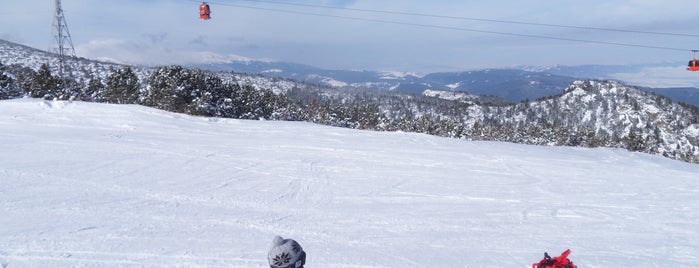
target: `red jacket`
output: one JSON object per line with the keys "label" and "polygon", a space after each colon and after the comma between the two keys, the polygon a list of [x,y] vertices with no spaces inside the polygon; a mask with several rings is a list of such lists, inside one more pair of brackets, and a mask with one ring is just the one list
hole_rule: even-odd
{"label": "red jacket", "polygon": [[546,252],[545,257],[540,262],[532,264],[532,268],[576,268],[573,262],[568,259],[568,255],[571,253],[569,248],[559,256],[551,258]]}

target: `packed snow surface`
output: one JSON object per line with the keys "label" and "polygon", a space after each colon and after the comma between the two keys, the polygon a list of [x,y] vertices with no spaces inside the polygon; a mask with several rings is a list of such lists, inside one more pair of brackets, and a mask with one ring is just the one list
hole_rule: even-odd
{"label": "packed snow surface", "polygon": [[570,247],[572,260],[581,267],[699,267],[699,165],[624,150],[542,147],[493,142],[474,142],[417,134],[361,131],[294,122],[248,121],[193,117],[132,105],[117,105],[20,99],[0,102],[0,267],[267,267],[266,254],[274,234],[296,239],[308,254],[308,267],[526,267],[542,258],[544,250],[556,255]]}

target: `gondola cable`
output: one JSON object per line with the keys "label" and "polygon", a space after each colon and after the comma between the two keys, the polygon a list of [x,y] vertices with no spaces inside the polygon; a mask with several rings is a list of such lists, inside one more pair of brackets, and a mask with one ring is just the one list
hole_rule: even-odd
{"label": "gondola cable", "polygon": [[239,0],[242,1],[264,3],[280,5],[307,7],[354,11],[373,13],[400,15],[413,16],[428,17],[448,19],[463,20],[489,22],[511,24],[515,24],[533,26],[538,26],[564,28],[601,31],[631,33],[655,35],[677,36],[686,37],[699,37],[699,34],[673,33],[649,31],[631,30],[627,29],[609,28],[584,26],[566,25],[546,23],[540,23],[520,21],[515,21],[491,19],[457,16],[452,16],[422,13],[367,9],[319,5],[286,2],[263,0]]}
{"label": "gondola cable", "polygon": [[[588,40],[573,38],[556,37],[552,36],[527,34],[516,33],[473,29],[460,27],[426,24],[403,22],[379,19],[360,18],[347,16],[323,14],[310,12],[286,10],[281,9],[258,7],[208,1],[211,4],[248,9],[278,12],[283,13],[324,17],[336,18],[359,21],[373,22],[400,25],[420,27],[463,31],[481,33],[501,35],[532,38],[553,40],[585,43],[609,45],[630,47],[677,51],[691,51],[691,49],[637,44],[616,42]],[[199,1],[191,1],[195,3]]]}

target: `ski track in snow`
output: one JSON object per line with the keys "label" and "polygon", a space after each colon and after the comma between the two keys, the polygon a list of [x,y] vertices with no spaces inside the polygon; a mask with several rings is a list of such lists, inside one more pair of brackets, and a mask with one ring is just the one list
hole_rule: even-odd
{"label": "ski track in snow", "polygon": [[0,102],[0,264],[3,268],[26,267],[265,267],[268,244],[275,234],[297,239],[308,253],[308,267],[525,267],[541,259],[544,250],[555,255],[571,247],[571,259],[581,267],[699,267],[699,165],[615,149],[596,149],[530,146],[495,142],[473,142],[406,133],[388,133],[342,129],[297,122],[248,121],[193,117],[137,106],[21,99]]}

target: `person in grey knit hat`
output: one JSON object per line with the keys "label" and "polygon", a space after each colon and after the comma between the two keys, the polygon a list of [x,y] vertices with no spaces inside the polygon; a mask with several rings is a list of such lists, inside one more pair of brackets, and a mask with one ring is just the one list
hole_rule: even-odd
{"label": "person in grey knit hat", "polygon": [[268,260],[271,268],[303,268],[306,260],[306,254],[298,243],[292,239],[284,239],[280,236],[275,236],[268,254]]}

